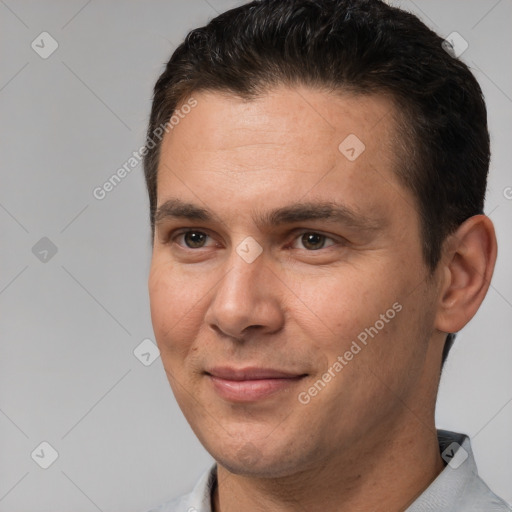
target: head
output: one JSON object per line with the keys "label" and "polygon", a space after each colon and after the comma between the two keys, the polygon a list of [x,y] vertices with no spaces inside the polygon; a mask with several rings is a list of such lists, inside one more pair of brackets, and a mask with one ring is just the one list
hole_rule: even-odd
{"label": "head", "polygon": [[[414,403],[417,418],[432,416],[440,369],[456,332],[474,315],[487,291],[497,250],[491,222],[482,214],[489,160],[489,141],[484,100],[477,82],[466,66],[443,50],[441,38],[410,14],[376,0],[314,0],[285,1],[265,0],[253,2],[220,15],[206,26],[192,31],[175,51],[155,87],[144,167],[150,202],[150,217],[153,234],[153,256],[149,287],[153,324],[166,371],[181,408],[201,441],[216,458],[235,471],[243,471],[240,454],[257,452],[257,474],[287,474],[298,464],[328,456],[333,440],[341,449],[399,425]],[[282,370],[294,377],[258,401],[245,401],[218,382],[226,366],[239,369],[253,367]],[[307,441],[300,437],[304,423],[311,427]]]}

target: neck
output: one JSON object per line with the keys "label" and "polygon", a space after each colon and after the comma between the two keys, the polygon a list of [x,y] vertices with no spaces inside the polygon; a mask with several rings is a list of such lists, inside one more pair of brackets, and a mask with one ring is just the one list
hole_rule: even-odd
{"label": "neck", "polygon": [[374,441],[369,444],[365,438],[348,452],[338,453],[315,469],[278,478],[265,478],[233,474],[219,464],[217,468],[218,485],[213,495],[214,512],[234,512],[241,509],[249,512],[271,511],[278,512],[293,512],[306,509],[310,512],[361,512],[370,510],[403,511],[420,495],[444,468],[439,449],[433,418],[429,426],[417,420],[414,424],[388,431],[385,436],[372,436]]}

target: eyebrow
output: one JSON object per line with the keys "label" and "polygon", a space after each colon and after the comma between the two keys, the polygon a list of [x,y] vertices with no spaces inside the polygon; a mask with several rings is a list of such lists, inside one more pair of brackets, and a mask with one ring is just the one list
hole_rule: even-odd
{"label": "eyebrow", "polygon": [[[342,204],[330,201],[321,201],[317,202],[303,202],[281,207],[262,213],[254,215],[255,222],[260,228],[264,226],[276,226],[314,220],[322,220],[341,223],[354,229],[370,231],[376,230],[381,226],[382,222],[364,215]],[[173,219],[185,219],[191,221],[212,222],[218,217],[206,208],[175,198],[166,201],[158,207],[155,216],[155,224],[159,224],[165,221]]]}

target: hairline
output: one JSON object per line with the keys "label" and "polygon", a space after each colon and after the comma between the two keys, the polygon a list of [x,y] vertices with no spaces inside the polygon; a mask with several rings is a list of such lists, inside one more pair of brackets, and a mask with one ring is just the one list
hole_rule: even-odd
{"label": "hairline", "polygon": [[[424,230],[424,225],[421,201],[412,185],[416,182],[415,178],[408,180],[408,175],[422,173],[418,165],[423,159],[413,158],[414,154],[422,152],[423,147],[416,132],[414,123],[408,119],[412,114],[414,107],[404,98],[385,87],[366,90],[353,84],[341,85],[334,85],[323,82],[314,84],[299,79],[271,81],[262,79],[256,83],[254,89],[250,92],[241,93],[233,88],[222,85],[209,86],[201,84],[196,85],[184,83],[183,89],[175,101],[174,109],[165,116],[163,123],[168,123],[172,116],[194,95],[202,93],[216,93],[227,97],[236,98],[246,101],[252,101],[264,97],[281,86],[292,88],[303,87],[340,97],[352,96],[356,97],[373,96],[386,99],[392,107],[389,112],[392,117],[392,131],[390,138],[391,147],[387,148],[391,157],[392,171],[398,179],[399,183],[410,193],[414,203],[421,238],[423,259],[425,264],[432,275],[435,270],[427,259],[424,245],[427,240],[427,235]],[[151,218],[152,238],[155,236],[155,219],[157,207],[158,177],[161,157],[161,153],[164,137],[155,147],[153,172],[155,200],[154,208],[151,212]],[[412,162],[408,169],[408,162]]]}

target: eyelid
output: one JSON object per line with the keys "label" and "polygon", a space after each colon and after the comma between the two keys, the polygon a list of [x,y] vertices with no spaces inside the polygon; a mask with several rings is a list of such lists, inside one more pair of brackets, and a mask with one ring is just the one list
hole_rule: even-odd
{"label": "eyelid", "polygon": [[[300,237],[306,233],[315,234],[325,237],[326,240],[330,240],[334,242],[334,244],[315,250],[299,249],[309,252],[317,252],[335,245],[343,244],[344,240],[342,237],[326,233],[322,231],[309,228],[297,228],[287,235],[287,239],[291,241],[286,243],[287,246],[292,245]],[[197,248],[191,248],[176,242],[176,238],[177,238],[191,232],[201,233],[209,237],[209,239],[214,240],[214,238],[207,228],[184,227],[173,230],[169,234],[165,239],[165,243],[177,243],[178,246],[186,250],[196,251],[211,246],[205,246]]]}
{"label": "eyelid", "polygon": [[[213,236],[209,232],[209,230],[201,228],[187,227],[189,228],[180,228],[173,231],[168,235],[167,239],[167,243],[176,242],[176,238],[184,235],[190,232],[200,233],[205,235],[213,240]],[[180,247],[186,250],[192,250],[197,251],[198,249],[202,249],[209,246],[205,246],[197,248],[192,248],[185,245],[177,244]]]}
{"label": "eyelid", "polygon": [[324,249],[326,249],[335,245],[339,245],[342,241],[341,237],[337,237],[337,236],[325,233],[321,231],[313,229],[299,228],[293,231],[291,243],[295,242],[300,237],[306,233],[319,235],[323,237],[327,240],[330,240],[334,242],[334,244],[316,250],[312,250],[302,249],[300,250],[305,250],[308,252],[318,252]]}

